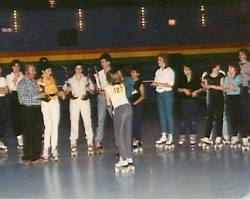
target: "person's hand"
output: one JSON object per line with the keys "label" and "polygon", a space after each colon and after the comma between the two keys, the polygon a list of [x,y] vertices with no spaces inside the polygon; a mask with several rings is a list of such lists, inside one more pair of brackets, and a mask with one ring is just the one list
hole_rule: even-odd
{"label": "person's hand", "polygon": [[195,91],[191,93],[191,95],[193,98],[197,97],[198,93],[199,92]]}
{"label": "person's hand", "polygon": [[37,95],[39,96],[37,97],[41,99],[46,97],[46,93],[45,92],[41,92]]}
{"label": "person's hand", "polygon": [[154,82],[151,83],[151,86],[155,87],[159,86],[159,83],[154,81]]}
{"label": "person's hand", "polygon": [[186,89],[183,89],[183,93],[184,92],[186,96],[190,96],[191,94],[190,90]]}

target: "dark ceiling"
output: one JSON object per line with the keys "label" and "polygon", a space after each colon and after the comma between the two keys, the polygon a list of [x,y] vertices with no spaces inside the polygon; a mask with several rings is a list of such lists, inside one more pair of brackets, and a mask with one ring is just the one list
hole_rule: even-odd
{"label": "dark ceiling", "polygon": [[[238,3],[242,2],[247,3],[245,2],[250,2],[250,0],[56,0],[56,8],[65,8],[84,7],[88,7],[111,6],[137,6],[142,4],[146,6],[165,5],[179,5],[204,4],[226,4],[235,3],[235,1]],[[24,9],[28,9],[32,8],[37,9],[44,9],[48,8],[48,0],[0,0],[0,9],[13,9],[19,8]]]}

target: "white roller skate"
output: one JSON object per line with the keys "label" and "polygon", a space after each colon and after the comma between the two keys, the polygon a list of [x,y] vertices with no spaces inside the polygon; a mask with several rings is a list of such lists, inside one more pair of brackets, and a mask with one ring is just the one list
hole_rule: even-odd
{"label": "white roller skate", "polygon": [[134,153],[143,152],[142,143],[140,140],[135,140],[133,143],[133,147],[132,145],[133,151]]}
{"label": "white roller skate", "polygon": [[241,148],[241,145],[239,141],[237,136],[232,136],[231,139],[230,148],[236,150]]}
{"label": "white roller skate", "polygon": [[209,150],[210,149],[212,145],[212,141],[207,137],[205,137],[201,139],[200,140],[199,146],[202,147],[203,150]]}
{"label": "white roller skate", "polygon": [[127,160],[128,164],[128,169],[130,172],[134,172],[135,170],[135,168],[134,163],[132,158],[128,158]]}
{"label": "white roller skate", "polygon": [[4,146],[6,145],[2,142],[4,141],[0,141],[0,152],[2,153],[6,153],[8,151],[7,146]]}
{"label": "white roller skate", "polygon": [[88,144],[88,145],[87,149],[88,153],[89,156],[93,156],[94,154],[94,148],[93,144]]}
{"label": "white roller skate", "polygon": [[71,156],[72,158],[76,158],[78,153],[77,150],[77,148],[76,144],[71,144]]}
{"label": "white roller skate", "polygon": [[166,142],[165,149],[168,150],[173,150],[175,147],[173,138],[173,134],[169,134],[168,136],[168,140]]}
{"label": "white roller skate", "polygon": [[24,136],[21,135],[17,136],[17,150],[21,151],[22,149],[23,151],[23,137]]}
{"label": "white roller skate", "polygon": [[243,138],[242,139],[242,150],[243,152],[248,151],[249,151],[250,147],[248,146],[250,145],[248,140],[249,139],[245,137]]}
{"label": "white roller skate", "polygon": [[121,173],[122,174],[127,174],[129,171],[129,165],[127,160],[122,160],[124,159],[120,158],[119,163],[118,161],[115,165],[115,173],[117,174]]}
{"label": "white roller skate", "polygon": [[184,145],[185,141],[185,135],[180,135],[179,138],[178,144],[180,145]]}
{"label": "white roller skate", "polygon": [[97,155],[98,154],[103,154],[104,151],[103,146],[101,142],[97,142],[95,147]]}
{"label": "white roller skate", "polygon": [[222,137],[216,137],[214,147],[215,151],[217,149],[222,149],[223,147]]}
{"label": "white roller skate", "polygon": [[162,135],[160,139],[155,142],[156,149],[157,148],[161,149],[164,148],[167,141],[167,138],[166,133],[162,133]]}
{"label": "white roller skate", "polygon": [[55,160],[53,161],[57,162],[59,161],[59,157],[58,150],[56,148],[54,150],[53,148],[51,152],[52,156],[52,160]]}
{"label": "white roller skate", "polygon": [[196,146],[196,135],[195,134],[191,134],[189,138],[190,138],[190,146],[191,148],[195,148]]}

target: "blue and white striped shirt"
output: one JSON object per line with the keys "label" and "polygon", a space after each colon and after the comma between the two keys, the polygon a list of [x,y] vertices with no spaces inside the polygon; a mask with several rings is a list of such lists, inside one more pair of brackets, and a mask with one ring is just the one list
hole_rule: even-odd
{"label": "blue and white striped shirt", "polygon": [[38,97],[39,86],[38,85],[35,81],[26,77],[22,78],[24,79],[21,79],[17,86],[18,99],[20,104],[22,105],[29,106],[40,105],[41,103],[40,99]]}

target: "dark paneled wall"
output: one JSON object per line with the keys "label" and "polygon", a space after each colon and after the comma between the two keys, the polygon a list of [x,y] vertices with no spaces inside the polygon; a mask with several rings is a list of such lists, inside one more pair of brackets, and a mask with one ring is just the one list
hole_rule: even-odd
{"label": "dark paneled wall", "polygon": [[[145,46],[202,44],[245,43],[250,41],[250,17],[249,12],[250,6],[248,1],[234,1],[229,5],[224,4],[220,5],[205,5],[206,11],[207,28],[201,28],[199,21],[199,5],[186,5],[150,6],[146,7],[146,12],[147,30],[144,31],[140,29],[138,15],[139,17],[139,7],[133,6],[121,7],[123,6],[102,7],[90,8],[92,7],[83,8],[85,17],[85,32],[77,32],[77,44],[70,46],[63,46],[58,43],[58,32],[65,30],[75,29],[76,25],[76,9],[71,8],[69,9],[17,9],[19,20],[19,33],[6,33],[0,32],[0,39],[1,43],[0,48],[0,52],[19,51],[31,51],[42,50],[100,48],[142,47]],[[1,10],[0,15],[0,28],[12,26],[11,10]],[[170,18],[175,18],[178,24],[174,27],[169,27],[166,21]]]}

